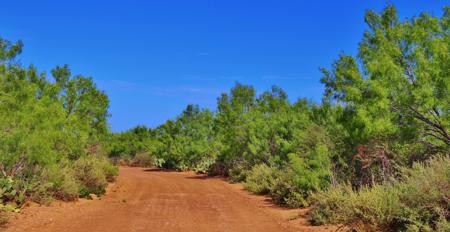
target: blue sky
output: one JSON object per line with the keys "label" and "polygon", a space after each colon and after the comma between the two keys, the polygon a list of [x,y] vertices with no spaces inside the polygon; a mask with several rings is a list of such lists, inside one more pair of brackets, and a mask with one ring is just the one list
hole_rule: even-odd
{"label": "blue sky", "polygon": [[302,96],[320,102],[323,86],[319,83],[320,76],[319,67],[329,67],[341,52],[355,54],[359,42],[366,27],[363,20],[365,9],[380,11],[389,1],[396,6],[401,17],[412,17],[424,11],[441,16],[443,7],[448,1],[421,0],[387,1],[267,1],[230,0],[226,1],[92,1],[1,1],[0,36],[10,40],[23,40],[25,47],[20,59],[23,64],[33,63],[42,71],[48,71],[57,64],[69,64],[74,74],[92,76],[100,89],[104,90],[110,97],[111,127],[114,131],[121,131],[136,125],[155,126],[170,118],[175,118],[188,103],[195,103],[215,110],[217,96],[222,92],[226,92],[237,82],[253,85],[260,93],[274,84],[286,90],[292,102]]}

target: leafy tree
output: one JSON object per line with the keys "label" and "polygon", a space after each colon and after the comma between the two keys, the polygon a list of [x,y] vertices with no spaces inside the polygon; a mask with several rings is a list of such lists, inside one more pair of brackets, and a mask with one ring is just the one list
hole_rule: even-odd
{"label": "leafy tree", "polygon": [[[365,191],[375,205],[383,196],[385,186],[376,187],[384,183],[394,183],[404,167],[410,166],[413,162],[440,155],[448,156],[450,148],[449,83],[449,24],[450,8],[445,7],[443,17],[436,17],[425,14],[401,22],[394,7],[388,6],[379,15],[369,10],[365,18],[368,28],[359,46],[359,53],[355,56],[341,54],[329,69],[322,68],[325,91],[321,105],[304,99],[290,102],[286,93],[281,88],[274,86],[258,96],[253,86],[238,83],[227,93],[221,94],[217,101],[217,109],[212,112],[195,105],[188,105],[178,117],[167,121],[156,128],[137,127],[125,132],[113,134],[110,138],[110,156],[128,156],[132,159],[140,159],[144,153],[154,158],[155,165],[179,170],[207,171],[211,174],[229,175],[232,181],[244,181],[247,189],[260,193],[267,193],[278,203],[296,207],[308,205],[310,192],[323,191],[331,186],[337,193],[341,183],[352,183],[344,191]],[[98,115],[102,119],[106,113],[81,103],[71,104],[82,94],[67,68],[62,66],[53,73],[60,89],[56,96],[63,101],[63,112],[73,108],[76,115]],[[33,83],[42,87],[39,75],[33,73]],[[95,117],[78,116],[74,118],[89,118],[86,123],[96,122]],[[103,106],[102,102],[87,97],[87,101]],[[88,96],[96,96],[95,92],[88,92]],[[331,204],[323,208],[333,208]],[[95,134],[102,130],[97,128]]]}
{"label": "leafy tree", "polygon": [[342,54],[330,70],[322,69],[324,76],[321,81],[326,85],[326,98],[331,99],[344,109],[338,119],[348,133],[347,142],[353,148],[353,152],[360,161],[360,170],[375,166],[377,170],[370,178],[374,182],[374,175],[388,176],[393,162],[402,163],[419,159],[424,159],[433,154],[449,151],[450,106],[449,51],[449,7],[445,8],[442,18],[434,17],[424,13],[419,16],[402,22],[398,18],[396,10],[393,6],[388,6],[380,15],[368,10],[365,19],[369,28],[364,34],[363,40],[360,44],[358,56],[354,57]]}
{"label": "leafy tree", "polygon": [[[14,44],[6,40],[0,39],[0,186],[0,211],[4,204],[12,204],[16,206],[22,204],[26,198],[39,201],[53,197],[67,200],[76,198],[81,191],[88,184],[83,180],[88,179],[92,180],[91,172],[76,176],[73,174],[74,164],[81,158],[91,165],[101,168],[95,173],[101,175],[97,180],[104,183],[117,173],[113,167],[102,157],[101,146],[108,132],[107,122],[109,101],[106,95],[97,89],[91,78],[79,76],[72,77],[67,65],[55,68],[52,72],[56,82],[47,81],[45,73],[41,73],[32,65],[26,68],[16,61],[16,56],[21,53],[23,45],[20,41]],[[105,186],[101,185],[102,192]]]}

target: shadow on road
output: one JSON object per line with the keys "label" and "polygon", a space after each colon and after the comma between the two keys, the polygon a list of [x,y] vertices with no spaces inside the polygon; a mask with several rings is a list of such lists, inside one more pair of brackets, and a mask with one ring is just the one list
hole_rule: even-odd
{"label": "shadow on road", "polygon": [[227,178],[219,176],[209,176],[205,174],[197,174],[194,176],[188,176],[184,177],[187,179],[204,180],[216,179],[221,180],[227,181]]}
{"label": "shadow on road", "polygon": [[142,170],[145,172],[177,172],[179,171],[166,169],[156,168],[147,168]]}

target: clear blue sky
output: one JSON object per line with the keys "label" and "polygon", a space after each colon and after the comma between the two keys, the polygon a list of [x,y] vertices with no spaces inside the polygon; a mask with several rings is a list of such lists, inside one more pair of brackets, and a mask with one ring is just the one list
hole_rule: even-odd
{"label": "clear blue sky", "polygon": [[365,9],[380,11],[389,1],[396,6],[401,17],[412,17],[423,11],[442,16],[442,8],[448,1],[421,0],[387,1],[276,1],[247,1],[243,0],[213,1],[92,1],[10,1],[1,1],[0,36],[12,40],[22,39],[25,44],[24,51],[20,59],[23,64],[34,63],[41,71],[47,71],[58,64],[69,64],[74,73],[93,77],[100,89],[104,90],[110,97],[111,126],[114,131],[121,131],[136,125],[155,126],[170,118],[174,118],[188,103],[195,103],[214,110],[219,94],[230,89],[237,82],[254,85],[260,93],[275,84],[285,89],[293,102],[300,97],[306,97],[316,101],[320,101],[323,88],[319,81],[320,77],[319,67],[328,67],[341,52],[355,55],[357,46],[366,27],[363,20]]}

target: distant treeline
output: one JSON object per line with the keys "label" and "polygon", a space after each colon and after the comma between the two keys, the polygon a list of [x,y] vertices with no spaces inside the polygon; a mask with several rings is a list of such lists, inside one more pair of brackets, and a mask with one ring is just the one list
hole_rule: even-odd
{"label": "distant treeline", "polygon": [[329,69],[323,68],[321,82],[326,86],[321,105],[302,99],[292,103],[282,89],[274,87],[258,96],[253,87],[237,83],[229,93],[224,93],[218,98],[217,109],[213,112],[190,104],[175,120],[170,120],[154,129],[139,126],[128,131],[114,134],[110,139],[109,156],[119,162],[143,166],[152,165],[170,169],[193,170],[210,174],[229,176],[231,181],[242,181],[248,190],[261,194],[268,194],[278,203],[293,207],[314,206],[310,218],[314,224],[335,223],[360,231],[449,231],[450,199],[450,7],[445,7],[441,18],[422,13],[417,17],[401,21],[398,17],[394,7],[388,6],[379,14],[368,11],[364,19],[368,26],[363,36],[357,56],[341,54]]}

